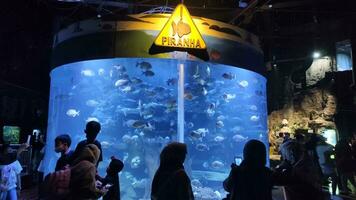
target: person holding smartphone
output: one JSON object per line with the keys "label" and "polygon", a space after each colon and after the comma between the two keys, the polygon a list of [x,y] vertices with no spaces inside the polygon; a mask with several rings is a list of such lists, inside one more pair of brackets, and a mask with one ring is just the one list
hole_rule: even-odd
{"label": "person holding smartphone", "polygon": [[109,191],[103,196],[103,200],[120,200],[120,190],[119,177],[118,173],[123,169],[124,165],[122,161],[112,156],[111,161],[109,165],[106,170],[107,174],[106,174],[105,178],[97,177],[98,181],[97,183],[97,187],[106,189]]}

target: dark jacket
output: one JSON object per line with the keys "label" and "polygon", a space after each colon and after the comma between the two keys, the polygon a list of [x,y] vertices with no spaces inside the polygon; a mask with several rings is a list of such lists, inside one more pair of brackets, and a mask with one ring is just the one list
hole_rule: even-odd
{"label": "dark jacket", "polygon": [[62,169],[67,165],[70,165],[70,162],[71,156],[73,152],[74,151],[70,151],[66,154],[62,155],[61,156],[57,161],[55,169],[55,171],[58,171]]}
{"label": "dark jacket", "polygon": [[97,147],[100,151],[99,158],[96,164],[96,168],[102,160],[102,150],[100,142],[96,140],[92,143],[88,143],[88,141],[87,140],[83,140],[77,144],[76,148],[73,153],[72,155],[71,162],[72,163],[71,166],[73,166],[73,161],[77,159],[79,154],[80,154],[80,152],[85,146],[89,144],[93,144],[97,146]]}
{"label": "dark jacket", "polygon": [[160,166],[156,172],[152,182],[151,197],[152,200],[193,200],[194,198],[191,186],[190,180],[185,171],[183,165],[187,151],[185,144],[174,142],[175,143],[168,144],[162,151],[160,155]]}
{"label": "dark jacket", "polygon": [[231,194],[229,200],[272,200],[272,192],[271,194],[273,184],[272,179],[272,172],[266,167],[259,168],[254,169],[250,167],[246,166],[243,160],[240,166],[232,166],[229,176],[223,183],[224,189]]}

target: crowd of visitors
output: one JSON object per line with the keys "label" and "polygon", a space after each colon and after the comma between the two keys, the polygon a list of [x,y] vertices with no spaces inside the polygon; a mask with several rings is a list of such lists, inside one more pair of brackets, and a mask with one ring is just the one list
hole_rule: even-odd
{"label": "crowd of visitors", "polygon": [[[312,134],[307,141],[303,135],[297,134],[292,138],[288,135],[284,138],[279,148],[281,156],[281,163],[273,168],[266,167],[267,157],[266,147],[261,141],[252,139],[245,144],[243,151],[243,159],[240,164],[232,163],[230,174],[221,185],[228,193],[224,200],[272,200],[272,191],[274,186],[283,186],[286,200],[323,200],[327,195],[323,190],[323,186],[328,186],[330,181],[332,188],[332,194],[336,194],[337,186],[341,193],[347,194],[351,192],[349,185],[355,187],[356,154],[356,132],[351,141],[341,139],[335,147],[327,143],[321,135]],[[40,199],[72,200],[87,200],[92,199],[115,200],[120,199],[120,189],[119,172],[123,170],[124,162],[112,156],[104,177],[100,177],[97,172],[98,163],[103,160],[101,145],[96,139],[101,129],[101,124],[95,121],[91,121],[86,124],[85,133],[86,139],[78,143],[74,151],[71,150],[71,139],[69,135],[65,134],[56,137],[54,151],[61,154],[57,162],[54,171],[46,176],[42,185]],[[194,197],[190,179],[184,168],[184,163],[187,153],[187,147],[184,143],[172,142],[164,147],[160,155],[160,163],[152,181],[151,194],[151,200],[192,200]],[[0,192],[0,200],[17,200],[17,193],[21,186],[19,175],[22,169],[18,159],[19,154],[30,145],[22,144],[18,150],[14,150],[7,144],[2,144],[0,151],[0,169],[1,173]]]}

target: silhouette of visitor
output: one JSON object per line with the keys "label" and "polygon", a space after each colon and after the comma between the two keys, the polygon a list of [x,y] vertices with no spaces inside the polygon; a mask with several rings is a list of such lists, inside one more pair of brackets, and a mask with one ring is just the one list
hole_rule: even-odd
{"label": "silhouette of visitor", "polygon": [[288,182],[295,184],[287,184],[285,187],[286,200],[322,200],[323,196],[321,184],[321,177],[319,171],[318,166],[315,162],[313,157],[309,155],[305,148],[302,148],[301,145],[294,140],[290,140],[283,145],[282,157],[284,158],[281,164],[275,169],[280,172],[288,172],[293,179]]}
{"label": "silhouette of visitor", "polygon": [[185,171],[183,165],[187,152],[187,148],[185,144],[176,142],[173,142],[164,147],[160,155],[160,165],[154,176],[152,184],[151,197],[152,200],[193,200],[194,198],[191,185],[190,180]]}
{"label": "silhouette of visitor", "polygon": [[101,126],[99,122],[93,121],[91,121],[86,124],[86,128],[84,131],[86,135],[86,140],[84,140],[78,143],[74,152],[71,159],[73,161],[79,156],[77,155],[81,153],[80,152],[85,146],[89,144],[93,144],[97,146],[99,148],[100,152],[100,154],[98,162],[96,164],[96,168],[102,160],[102,150],[100,142],[97,140],[96,139],[97,136],[101,129]]}
{"label": "silhouette of visitor", "polygon": [[100,188],[104,187],[108,188],[108,192],[103,196],[103,200],[120,200],[120,188],[119,177],[118,173],[123,169],[124,165],[122,161],[112,156],[111,161],[109,165],[106,170],[106,175],[104,178],[97,176],[97,180],[99,180],[100,181],[99,186]]}
{"label": "silhouette of visitor", "polygon": [[64,167],[70,164],[70,159],[73,152],[74,151],[70,150],[71,140],[70,136],[67,134],[63,134],[58,136],[55,138],[55,152],[57,153],[61,153],[61,155],[56,164],[55,171],[60,171],[58,170],[64,169]]}
{"label": "silhouette of visitor", "polygon": [[230,193],[226,199],[233,200],[272,200],[272,185],[273,187],[272,179],[273,179],[271,170],[265,166],[266,162],[266,148],[264,144],[260,141],[256,140],[249,140],[245,145],[243,151],[243,155],[244,159],[240,165],[232,164],[230,173],[227,179],[223,183],[224,189]]}

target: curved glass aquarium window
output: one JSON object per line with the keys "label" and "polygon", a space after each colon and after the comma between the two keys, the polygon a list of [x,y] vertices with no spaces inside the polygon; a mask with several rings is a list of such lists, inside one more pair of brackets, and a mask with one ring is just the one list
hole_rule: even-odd
{"label": "curved glass aquarium window", "polygon": [[[185,163],[185,168],[190,178],[196,199],[220,199],[225,196],[221,182],[228,176],[231,163],[235,161],[235,157],[242,157],[242,150],[245,143],[251,139],[258,139],[264,142],[268,148],[265,78],[257,73],[232,66],[192,61],[182,61],[171,59],[118,58],[114,59],[93,60],[68,64],[55,68],[51,73],[50,105],[46,153],[44,163],[46,167],[45,173],[53,171],[58,156],[54,151],[54,139],[57,135],[66,133],[72,135],[72,150],[79,141],[85,138],[84,130],[86,122],[92,120],[99,121],[102,125],[102,129],[97,138],[101,143],[103,151],[103,159],[98,168],[99,174],[103,176],[112,155],[124,161],[125,167],[120,174],[121,198],[125,200],[150,199],[151,182],[159,163],[159,155],[162,148],[168,143],[184,137],[184,141],[188,146],[188,153]],[[184,82],[179,82],[179,72],[184,69]],[[184,110],[182,119],[177,117],[179,109]],[[183,88],[178,85],[184,86],[184,95],[177,95]],[[177,105],[180,101],[184,102],[184,108]]]}

